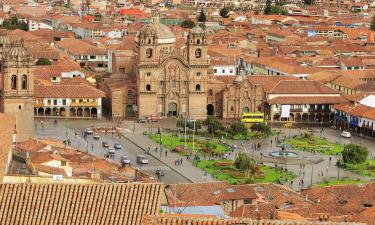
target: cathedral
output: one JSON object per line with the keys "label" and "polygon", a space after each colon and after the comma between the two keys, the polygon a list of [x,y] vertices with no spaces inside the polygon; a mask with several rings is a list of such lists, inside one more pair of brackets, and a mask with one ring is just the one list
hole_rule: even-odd
{"label": "cathedral", "polygon": [[176,37],[167,26],[159,22],[158,16],[154,16],[151,23],[143,27],[140,31],[137,42],[137,62],[136,75],[138,103],[138,117],[144,117],[149,115],[166,116],[174,116],[193,117],[197,119],[203,119],[207,117],[206,107],[207,99],[207,72],[209,65],[207,53],[207,42],[204,31],[200,27],[196,27],[191,30],[188,35],[185,49],[176,49]]}
{"label": "cathedral", "polygon": [[15,132],[17,141],[22,141],[34,137],[34,67],[30,56],[24,47],[22,41],[17,41],[11,42],[6,34],[0,35],[0,55],[1,59],[0,84],[0,112],[8,114],[16,117],[16,125]]}

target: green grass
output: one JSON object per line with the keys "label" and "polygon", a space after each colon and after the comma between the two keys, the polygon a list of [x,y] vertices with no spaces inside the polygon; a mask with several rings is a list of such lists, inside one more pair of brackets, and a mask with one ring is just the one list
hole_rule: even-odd
{"label": "green grass", "polygon": [[285,140],[284,143],[285,143],[291,146],[293,150],[304,151],[308,151],[310,152],[314,150],[318,152],[322,153],[326,155],[331,155],[340,154],[343,150],[344,146],[339,144],[330,142],[326,139],[313,136],[310,138],[308,138],[304,136],[297,136]]}
{"label": "green grass", "polygon": [[[203,153],[203,149],[206,147],[210,147],[213,151],[214,153],[218,154],[222,154],[230,150],[229,149],[228,147],[220,143],[216,140],[205,141],[198,137],[196,137],[194,142],[194,150],[199,152],[198,153],[204,154]],[[169,134],[162,134],[162,146],[166,148],[173,149],[177,146],[183,146],[185,145],[185,141],[183,135],[179,138],[175,135]],[[160,144],[160,135],[158,134],[150,134],[149,137],[154,141]],[[187,138],[187,143],[186,141],[187,147],[188,149],[193,150],[193,143],[191,138]]]}
{"label": "green grass", "polygon": [[[214,177],[218,180],[225,180],[231,184],[242,184],[246,183],[246,179],[243,172],[236,169],[234,165],[230,166],[226,165],[222,166],[215,166],[215,162],[234,162],[229,160],[203,160],[198,163],[197,167],[205,171]],[[261,170],[262,174],[256,177],[256,183],[270,183],[275,182],[279,179],[284,181],[286,180],[290,180],[294,179],[295,175],[293,173],[277,170],[275,168],[267,166],[261,166]],[[227,170],[231,170],[231,172],[227,172]]]}
{"label": "green grass", "polygon": [[374,159],[372,160],[368,160],[365,162],[357,164],[346,163],[345,166],[345,168],[359,175],[364,176],[371,177],[375,177],[375,161]]}
{"label": "green grass", "polygon": [[332,180],[324,181],[320,183],[315,184],[314,183],[313,188],[322,187],[330,186],[341,185],[359,184],[367,183],[366,181],[356,180],[340,180],[334,179]]}

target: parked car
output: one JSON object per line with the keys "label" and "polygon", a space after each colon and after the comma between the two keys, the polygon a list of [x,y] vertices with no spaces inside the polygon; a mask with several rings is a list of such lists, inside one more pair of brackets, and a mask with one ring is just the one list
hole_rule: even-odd
{"label": "parked car", "polygon": [[128,156],[124,155],[122,156],[121,157],[121,164],[124,165],[129,165],[130,164],[130,160]]}
{"label": "parked car", "polygon": [[146,123],[149,121],[145,118],[141,118],[137,120],[137,123]]}
{"label": "parked car", "polygon": [[117,143],[114,144],[114,149],[118,149],[116,150],[121,149],[122,149],[122,145]]}
{"label": "parked car", "polygon": [[84,132],[87,134],[92,134],[95,132],[90,128],[85,128]]}
{"label": "parked car", "polygon": [[93,138],[97,140],[99,140],[100,139],[100,135],[98,133],[94,133]]}
{"label": "parked car", "polygon": [[348,131],[343,131],[341,134],[342,137],[351,138],[351,133]]}
{"label": "parked car", "polygon": [[137,155],[137,163],[142,164],[148,164],[149,162],[146,156],[142,155]]}
{"label": "parked car", "polygon": [[115,152],[116,151],[112,148],[108,148],[108,153],[110,154],[114,154]]}
{"label": "parked car", "polygon": [[165,175],[163,171],[160,169],[156,169],[155,173],[158,177],[163,176]]}
{"label": "parked car", "polygon": [[102,147],[109,147],[109,143],[105,141],[102,142]]}

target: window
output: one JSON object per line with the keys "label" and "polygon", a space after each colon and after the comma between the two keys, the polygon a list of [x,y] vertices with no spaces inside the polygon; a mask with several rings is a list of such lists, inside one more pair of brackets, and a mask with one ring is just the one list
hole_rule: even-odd
{"label": "window", "polygon": [[22,109],[21,105],[19,105],[19,109]]}
{"label": "window", "polygon": [[200,76],[201,74],[202,73],[198,72],[197,71],[196,76]]}
{"label": "window", "polygon": [[201,91],[201,87],[200,84],[197,84],[195,88],[197,92],[198,91]]}
{"label": "window", "polygon": [[222,69],[222,73],[224,74],[225,73],[225,69]]}
{"label": "window", "polygon": [[229,72],[232,73],[233,73],[233,69],[230,69]]}
{"label": "window", "polygon": [[147,42],[149,44],[151,44],[151,39],[148,39]]}
{"label": "window", "polygon": [[146,91],[151,91],[151,86],[152,85],[148,84],[146,86]]}
{"label": "window", "polygon": [[61,166],[66,166],[67,162],[66,164],[66,161],[61,161]]}
{"label": "window", "polygon": [[188,86],[188,81],[184,81],[184,85],[187,86]]}
{"label": "window", "polygon": [[244,204],[252,204],[252,199],[244,199]]}
{"label": "window", "polygon": [[128,90],[127,96],[130,97],[134,96],[133,95],[133,91],[132,90]]}
{"label": "window", "polygon": [[62,102],[63,105],[66,105],[66,99],[63,99]]}
{"label": "window", "polygon": [[79,102],[82,103],[83,101],[83,99],[79,99]]}
{"label": "window", "polygon": [[201,58],[201,53],[202,55],[201,50],[202,49],[196,49],[195,54],[196,59],[197,58]]}
{"label": "window", "polygon": [[17,76],[16,75],[12,75],[11,78],[11,89],[13,90],[17,89]]}
{"label": "window", "polygon": [[212,96],[213,94],[213,93],[212,89],[209,89],[208,92],[208,96]]}
{"label": "window", "polygon": [[121,73],[125,73],[125,68],[119,68],[119,72]]}
{"label": "window", "polygon": [[232,107],[234,106],[230,107],[230,111],[234,111],[234,107]]}
{"label": "window", "polygon": [[152,49],[148,48],[150,49],[147,49],[145,54],[146,58],[151,58],[152,56]]}
{"label": "window", "polygon": [[55,105],[56,107],[57,103],[57,100],[55,100],[57,99],[53,100],[53,105]]}
{"label": "window", "polygon": [[51,105],[51,100],[47,100],[47,105]]}
{"label": "window", "polygon": [[176,87],[176,82],[177,81],[173,80],[171,82],[171,89],[175,89]]}
{"label": "window", "polygon": [[22,89],[25,90],[27,89],[27,81],[28,83],[27,79],[27,75],[23,75],[22,78]]}
{"label": "window", "polygon": [[148,77],[152,76],[151,75],[151,72],[147,72],[146,75]]}
{"label": "window", "polygon": [[199,44],[200,44],[200,39],[197,39],[196,43]]}
{"label": "window", "polygon": [[217,69],[214,69],[214,73],[217,73]]}
{"label": "window", "polygon": [[95,59],[95,56],[90,56],[90,59]]}

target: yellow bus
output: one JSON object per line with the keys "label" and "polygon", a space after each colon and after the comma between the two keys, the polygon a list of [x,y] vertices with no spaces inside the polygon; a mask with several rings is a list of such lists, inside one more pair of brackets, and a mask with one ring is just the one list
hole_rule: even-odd
{"label": "yellow bus", "polygon": [[246,123],[263,123],[265,121],[264,118],[264,113],[258,112],[256,113],[244,113],[241,118],[241,122]]}

